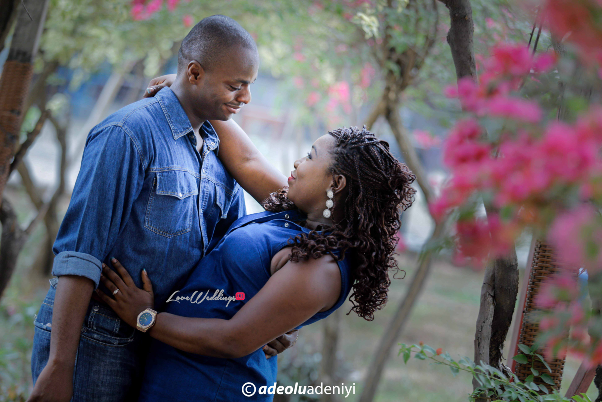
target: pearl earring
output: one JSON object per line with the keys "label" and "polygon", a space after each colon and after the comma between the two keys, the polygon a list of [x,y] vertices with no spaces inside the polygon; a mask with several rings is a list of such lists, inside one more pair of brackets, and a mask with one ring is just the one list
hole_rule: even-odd
{"label": "pearl earring", "polygon": [[326,202],[326,208],[323,212],[323,216],[326,218],[330,218],[332,213],[331,214],[331,209],[334,205],[333,199],[334,195],[332,190],[330,187],[327,191],[327,196],[328,198]]}

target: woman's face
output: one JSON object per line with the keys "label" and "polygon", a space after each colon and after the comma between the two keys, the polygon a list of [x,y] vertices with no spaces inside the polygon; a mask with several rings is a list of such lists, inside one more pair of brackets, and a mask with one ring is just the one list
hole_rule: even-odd
{"label": "woman's face", "polygon": [[289,188],[288,193],[288,197],[299,209],[307,214],[318,211],[322,211],[326,208],[325,204],[327,199],[326,191],[332,186],[332,173],[328,170],[333,161],[331,152],[335,144],[335,139],[331,135],[326,134],[315,141],[306,157],[296,160],[294,164],[295,169],[292,171],[288,181]]}

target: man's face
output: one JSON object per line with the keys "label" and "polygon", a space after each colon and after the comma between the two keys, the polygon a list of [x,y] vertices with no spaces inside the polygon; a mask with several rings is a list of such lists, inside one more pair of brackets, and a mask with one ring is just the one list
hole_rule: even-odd
{"label": "man's face", "polygon": [[215,61],[213,66],[203,73],[202,85],[197,85],[194,95],[196,99],[195,105],[199,115],[208,120],[227,120],[234,114],[238,112],[243,105],[249,103],[251,99],[250,85],[255,81],[258,73],[258,56],[255,51],[242,48],[229,50],[219,59]]}

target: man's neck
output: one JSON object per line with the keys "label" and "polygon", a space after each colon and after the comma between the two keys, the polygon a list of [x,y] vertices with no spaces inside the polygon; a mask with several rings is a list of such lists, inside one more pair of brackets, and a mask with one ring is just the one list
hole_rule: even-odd
{"label": "man's neck", "polygon": [[188,118],[195,133],[199,133],[200,128],[205,121],[205,120],[201,118],[194,114],[192,106],[192,101],[188,97],[182,86],[177,79],[171,87],[171,89],[174,93],[178,99]]}

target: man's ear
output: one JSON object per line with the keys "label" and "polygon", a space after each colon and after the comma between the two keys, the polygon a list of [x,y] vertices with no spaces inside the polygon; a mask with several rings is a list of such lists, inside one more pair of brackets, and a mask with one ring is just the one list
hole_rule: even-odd
{"label": "man's ear", "polygon": [[195,85],[199,84],[202,80],[205,74],[203,67],[197,61],[193,60],[188,63],[187,70],[187,75],[189,83]]}
{"label": "man's ear", "polygon": [[332,186],[334,195],[335,194],[337,194],[342,191],[346,188],[346,177],[343,175],[338,174],[340,175],[334,175],[333,178],[333,184]]}

